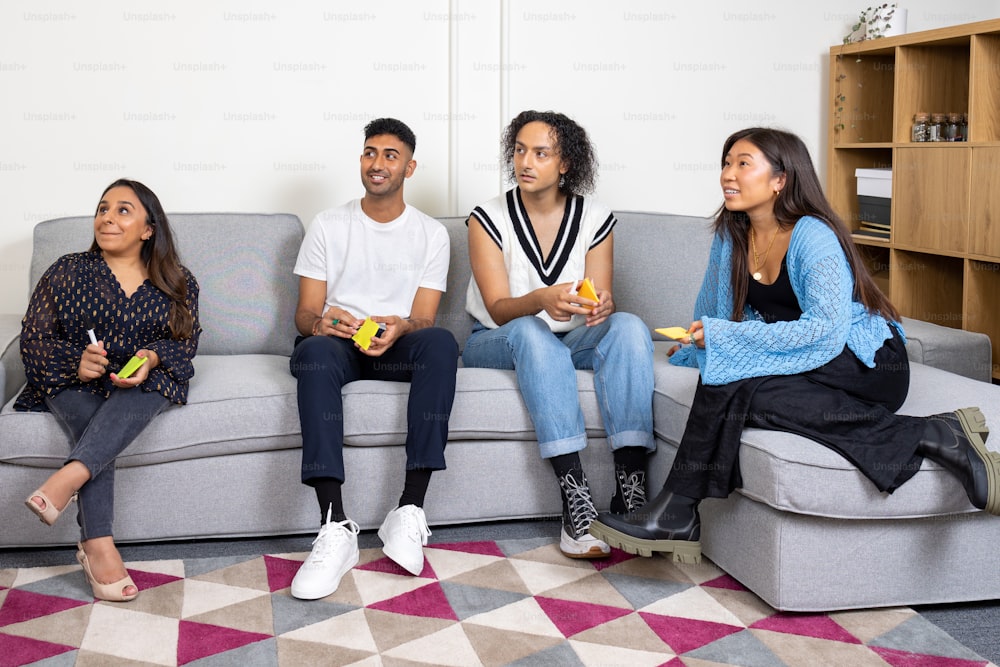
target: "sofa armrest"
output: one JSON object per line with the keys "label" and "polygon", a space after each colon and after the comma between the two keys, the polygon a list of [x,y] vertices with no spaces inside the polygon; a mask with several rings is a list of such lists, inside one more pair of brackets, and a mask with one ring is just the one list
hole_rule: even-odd
{"label": "sofa armrest", "polygon": [[906,349],[910,360],[970,378],[988,383],[992,381],[992,351],[990,339],[987,335],[943,326],[919,320],[903,317],[902,323],[907,339]]}
{"label": "sofa armrest", "polygon": [[22,316],[13,314],[0,314],[0,388],[3,392],[3,398],[0,402],[0,406],[5,405],[24,383],[25,379],[24,367],[20,357],[19,342]]}

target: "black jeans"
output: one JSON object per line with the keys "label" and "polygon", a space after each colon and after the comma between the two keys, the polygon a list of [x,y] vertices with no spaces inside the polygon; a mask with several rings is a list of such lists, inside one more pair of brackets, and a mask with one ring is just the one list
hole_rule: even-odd
{"label": "black jeans", "polygon": [[419,330],[401,337],[380,357],[370,357],[357,352],[351,339],[323,336],[311,336],[298,339],[290,360],[291,373],[298,379],[297,394],[303,445],[301,480],[308,485],[313,478],[333,478],[343,482],[345,478],[343,455],[344,422],[342,388],[347,383],[364,379],[411,382],[407,411],[408,428],[406,442],[407,468],[445,469],[444,451],[448,435],[448,422],[455,395],[458,347],[453,335],[447,329],[434,327]]}
{"label": "black jeans", "polygon": [[926,421],[922,418],[894,414],[906,398],[909,382],[909,364],[903,342],[896,332],[875,355],[875,368],[866,368],[848,348],[824,366],[798,375],[755,377],[723,385],[707,386],[699,382],[679,450],[665,485],[671,491],[694,498],[725,497],[742,485],[739,466],[739,445],[745,425],[802,435],[840,453],[870,479],[880,491],[892,492],[916,473],[923,459],[916,452]]}

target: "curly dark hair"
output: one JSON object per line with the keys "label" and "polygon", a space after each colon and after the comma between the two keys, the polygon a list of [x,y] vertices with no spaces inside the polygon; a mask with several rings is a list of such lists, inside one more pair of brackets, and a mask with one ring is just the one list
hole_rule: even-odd
{"label": "curly dark hair", "polygon": [[511,182],[516,182],[513,159],[517,136],[521,129],[529,123],[537,121],[547,124],[551,129],[555,147],[568,167],[560,186],[560,191],[566,194],[587,194],[593,191],[595,185],[598,163],[594,148],[584,128],[563,114],[552,111],[525,110],[518,114],[505,129],[502,138],[502,157],[507,177]]}
{"label": "curly dark hair", "polygon": [[415,135],[411,129],[403,122],[393,118],[378,118],[368,123],[364,129],[365,141],[374,136],[383,135],[393,135],[410,148],[411,154],[415,152],[416,140]]}

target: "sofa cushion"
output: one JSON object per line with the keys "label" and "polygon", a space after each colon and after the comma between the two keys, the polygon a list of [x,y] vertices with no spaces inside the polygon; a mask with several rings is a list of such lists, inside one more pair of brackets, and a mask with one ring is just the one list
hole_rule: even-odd
{"label": "sofa cushion", "polygon": [[[247,452],[301,447],[295,400],[295,382],[288,370],[288,358],[278,355],[199,355],[194,359],[195,375],[192,379],[187,406],[170,406],[154,420],[118,458],[118,467],[126,467]],[[0,456],[1,462],[35,466],[58,467],[68,453],[68,438],[53,415],[46,413],[13,411],[11,400],[0,413],[0,427],[4,430],[5,444]]]}
{"label": "sofa cushion", "polygon": [[[497,440],[536,440],[534,427],[523,401],[513,371],[463,367],[458,370],[456,393],[449,429],[449,441],[480,439]],[[343,392],[346,418],[345,441],[348,445],[368,446],[403,444],[406,432],[405,398],[409,390],[409,383],[360,381],[346,385]],[[603,423],[597,406],[592,371],[577,371],[577,381],[587,434],[593,437],[604,437]]]}
{"label": "sofa cushion", "polygon": [[[748,428],[743,433],[740,461],[744,487],[737,492],[783,511],[835,518],[865,518],[874,519],[928,517],[975,511],[956,478],[932,462],[925,460],[919,473],[892,494],[881,494],[852,464],[835,452],[810,440],[787,433]],[[928,415],[975,405],[981,406],[989,424],[1000,423],[1000,388],[916,363],[911,363],[911,391],[899,413],[914,415]],[[658,437],[676,445],[682,437],[698,379],[697,369],[672,366],[660,352],[668,346],[658,343],[655,370],[654,418]]]}
{"label": "sofa cushion", "polygon": [[[288,358],[280,355],[199,355],[194,359],[195,371],[186,406],[172,406],[154,420],[118,459],[118,465],[124,467],[241,453],[302,447],[297,409],[295,378],[290,374]],[[494,369],[461,368],[458,373],[454,417],[449,426],[449,440],[535,440],[534,426],[524,406],[513,372]],[[405,444],[406,434],[406,400],[410,383],[395,382],[357,381],[344,387],[345,444],[349,446],[381,446]],[[15,412],[10,401],[0,413],[0,428],[4,429],[6,445],[0,455],[0,462],[58,468],[69,450],[66,436],[52,414]],[[592,371],[577,371],[577,378],[588,436],[603,438],[604,432],[595,394]]]}

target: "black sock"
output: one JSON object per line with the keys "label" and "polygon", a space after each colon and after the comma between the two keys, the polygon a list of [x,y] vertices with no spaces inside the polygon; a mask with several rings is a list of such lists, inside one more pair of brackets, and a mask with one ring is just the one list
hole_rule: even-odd
{"label": "black sock", "polygon": [[648,451],[645,447],[637,446],[630,446],[628,447],[622,447],[613,451],[613,458],[616,468],[620,467],[624,469],[627,475],[635,472],[645,472],[648,455]]}
{"label": "black sock", "polygon": [[[645,482],[646,464],[648,453],[644,447],[632,446],[617,449],[613,451],[615,475],[615,490],[612,496],[609,509],[614,514],[623,514],[636,508],[645,503]],[[632,476],[639,472],[638,480],[642,488],[637,490],[631,488]],[[630,490],[623,489],[623,485],[627,485]]]}
{"label": "black sock", "polygon": [[548,459],[558,479],[564,477],[570,472],[575,471],[582,471],[582,463],[577,451],[572,453],[556,456]]}
{"label": "black sock", "polygon": [[568,507],[566,493],[562,485],[562,479],[571,473],[575,473],[575,481],[580,484],[584,483],[584,477],[581,460],[577,451],[569,454],[559,455],[548,459],[560,483],[560,489],[564,514],[568,513]]}
{"label": "black sock", "polygon": [[406,505],[413,505],[422,508],[433,470],[427,469],[407,469],[405,477],[404,488],[397,507],[402,507]]}
{"label": "black sock", "polygon": [[331,521],[336,522],[341,522],[347,519],[344,511],[342,495],[342,482],[334,478],[320,478],[312,481],[320,507],[321,515],[321,526],[325,524],[327,519],[327,511],[332,507]]}

